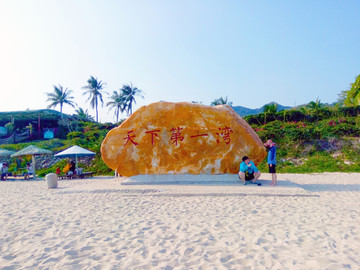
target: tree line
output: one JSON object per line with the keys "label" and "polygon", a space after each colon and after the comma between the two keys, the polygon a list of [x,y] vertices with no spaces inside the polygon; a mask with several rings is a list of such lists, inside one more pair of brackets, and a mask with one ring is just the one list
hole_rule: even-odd
{"label": "tree line", "polygon": [[[136,104],[135,96],[141,96],[143,99],[143,91],[134,86],[131,82],[130,84],[125,84],[119,89],[113,91],[109,98],[111,100],[106,103],[106,105],[110,110],[114,110],[116,122],[118,122],[120,113],[126,112],[129,117],[132,113],[133,104]],[[68,105],[74,108],[78,107],[75,112],[79,118],[85,121],[94,121],[93,117],[85,110],[79,107],[77,105],[72,95],[73,91],[60,85],[53,85],[53,92],[46,93],[47,97],[47,102],[50,102],[47,108],[55,108],[56,106],[60,106],[60,113],[62,114],[63,105]],[[92,76],[87,81],[87,84],[82,87],[84,90],[83,95],[88,96],[87,102],[90,102],[91,108],[95,110],[96,118],[96,122],[98,122],[98,106],[104,104],[103,94],[107,94],[104,90],[105,83],[98,79]]]}
{"label": "tree line", "polygon": [[[120,113],[126,112],[128,116],[132,114],[132,110],[133,104],[136,104],[135,96],[139,96],[143,97],[143,91],[134,86],[131,84],[124,84],[119,90],[115,90],[110,97],[110,101],[105,104],[110,110],[114,110],[116,122],[118,122]],[[84,95],[88,95],[87,103],[89,101],[92,108],[95,109],[96,115],[96,122],[98,122],[98,108],[99,102],[102,106],[104,102],[103,99],[104,83],[91,75],[86,85],[81,88],[85,90]],[[317,121],[322,114],[328,114],[331,112],[324,109],[324,104],[321,103],[320,99],[316,99],[316,101],[312,101],[307,104],[299,108],[299,112],[290,112],[286,109],[283,113],[283,119],[289,118],[292,119],[302,119],[312,115]],[[348,108],[360,106],[360,74],[355,78],[355,82],[350,84],[350,89],[342,91],[339,95],[338,103],[336,105],[337,109],[340,107]],[[50,93],[46,93],[48,97],[47,101],[50,102],[48,108],[52,108],[59,105],[61,114],[63,105],[66,104],[75,108],[76,103],[73,100],[72,91],[67,88],[64,89],[61,85],[55,86],[54,84],[54,91]],[[276,118],[274,114],[278,113],[278,108],[276,103],[272,103],[264,106],[263,113],[263,117],[262,121],[273,120],[280,117],[279,114]],[[89,115],[88,111],[79,107],[76,111],[78,117],[83,120],[90,121],[94,121],[93,117]],[[232,106],[232,102],[226,97],[221,97],[215,100],[209,105],[213,106],[225,104]],[[345,114],[348,113],[352,114],[352,110],[343,110]],[[258,120],[258,117],[246,117],[247,121],[253,118]],[[200,103],[202,102],[192,101],[194,103]]]}

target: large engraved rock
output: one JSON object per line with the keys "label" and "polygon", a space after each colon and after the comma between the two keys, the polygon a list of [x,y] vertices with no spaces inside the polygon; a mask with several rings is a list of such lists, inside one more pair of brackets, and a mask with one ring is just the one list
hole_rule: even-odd
{"label": "large engraved rock", "polygon": [[184,103],[157,102],[140,108],[118,127],[109,131],[101,146],[102,158],[109,167],[124,176],[131,176],[141,174],[223,174],[227,173],[234,174],[238,172],[242,156],[247,155],[257,164],[263,160],[266,154],[263,144],[257,135],[247,123],[228,105],[212,106],[207,106],[199,104]]}

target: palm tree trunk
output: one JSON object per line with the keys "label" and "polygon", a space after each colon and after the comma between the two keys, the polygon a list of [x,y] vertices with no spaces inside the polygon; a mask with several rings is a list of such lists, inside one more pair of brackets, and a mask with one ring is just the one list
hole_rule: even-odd
{"label": "palm tree trunk", "polygon": [[98,122],[98,105],[97,98],[95,102],[96,114],[96,122]]}

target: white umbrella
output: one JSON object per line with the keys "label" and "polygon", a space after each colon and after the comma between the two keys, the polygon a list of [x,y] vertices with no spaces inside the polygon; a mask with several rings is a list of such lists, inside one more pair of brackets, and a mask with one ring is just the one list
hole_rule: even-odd
{"label": "white umbrella", "polygon": [[5,157],[10,156],[16,152],[9,150],[1,148],[0,149],[0,157]]}
{"label": "white umbrella", "polygon": [[56,154],[55,153],[55,157],[60,157],[64,158],[66,157],[75,158],[76,162],[76,168],[78,168],[78,157],[89,156],[93,156],[96,154],[93,152],[88,150],[81,147],[75,145],[63,151]]}
{"label": "white umbrella", "polygon": [[[0,149],[0,157],[8,157],[10,156],[14,153],[16,152],[9,150],[1,148]],[[2,162],[0,162],[0,169],[2,166]]]}
{"label": "white umbrella", "polygon": [[33,156],[40,155],[52,154],[52,151],[44,149],[38,147],[33,145],[29,145],[29,146],[11,155],[11,157],[25,156],[30,155],[32,156],[32,162],[34,175],[34,179],[36,178],[35,169],[35,157]]}

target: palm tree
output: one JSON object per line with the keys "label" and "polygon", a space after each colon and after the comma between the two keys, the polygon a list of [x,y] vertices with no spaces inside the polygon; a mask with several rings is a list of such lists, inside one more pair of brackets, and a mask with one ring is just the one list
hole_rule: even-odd
{"label": "palm tree", "polygon": [[264,106],[263,110],[264,114],[264,121],[266,124],[267,120],[267,114],[274,114],[276,113],[278,108],[276,103],[274,102],[269,104],[268,104]]}
{"label": "palm tree", "polygon": [[126,84],[119,90],[122,91],[122,94],[121,94],[124,98],[125,106],[124,110],[126,110],[128,115],[131,115],[132,113],[132,107],[133,103],[136,104],[135,96],[138,95],[142,97],[143,98],[142,94],[144,93],[144,92],[136,87],[133,86],[131,82],[130,84]]}
{"label": "palm tree", "polygon": [[307,106],[306,107],[310,109],[312,112],[314,116],[316,116],[317,121],[319,118],[320,111],[323,106],[323,105],[320,100],[321,99],[317,98],[316,101],[313,101],[309,102]]}
{"label": "palm tree", "polygon": [[75,107],[75,102],[74,102],[71,100],[75,97],[71,96],[72,90],[67,89],[69,88],[64,89],[59,83],[59,86],[57,86],[53,85],[54,89],[54,92],[46,93],[48,97],[47,101],[51,102],[48,106],[48,108],[57,107],[55,106],[60,105],[60,110],[61,116],[62,118],[62,109],[64,104],[67,104],[73,107]]}
{"label": "palm tree", "polygon": [[228,104],[226,105],[232,106],[232,102],[228,102],[228,98],[226,96],[225,100],[223,97],[218,98],[220,99],[216,99],[209,105],[212,106],[223,105]]}
{"label": "palm tree", "polygon": [[113,93],[111,97],[110,96],[111,101],[107,102],[106,106],[110,107],[110,109],[108,110],[115,109],[116,122],[118,123],[119,114],[120,112],[124,112],[126,109],[126,98],[123,93],[121,89],[120,88],[119,92],[115,91],[113,91]]}
{"label": "palm tree", "polygon": [[317,98],[316,101],[312,101],[308,103],[307,107],[314,110],[319,110],[321,108],[323,104],[321,102],[319,98]]}
{"label": "palm tree", "polygon": [[86,89],[86,91],[82,94],[84,95],[88,94],[89,96],[90,97],[86,100],[89,101],[90,99],[90,104],[92,108],[96,110],[96,122],[98,122],[98,100],[100,100],[102,106],[103,104],[102,92],[104,85],[100,79],[100,81],[92,76],[89,77],[91,78],[87,81],[87,85],[82,87],[82,89]]}
{"label": "palm tree", "polygon": [[277,112],[278,108],[278,107],[277,103],[272,103],[265,105],[263,111],[264,113],[268,113],[275,114]]}
{"label": "palm tree", "polygon": [[299,109],[301,113],[302,113],[306,116],[311,115],[311,109],[309,107],[305,106],[301,107],[299,108],[301,109]]}
{"label": "palm tree", "polygon": [[78,114],[75,115],[82,121],[92,122],[94,121],[93,117],[89,114],[87,109],[84,111],[82,108],[78,107],[78,109],[74,111]]}

